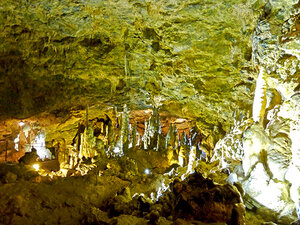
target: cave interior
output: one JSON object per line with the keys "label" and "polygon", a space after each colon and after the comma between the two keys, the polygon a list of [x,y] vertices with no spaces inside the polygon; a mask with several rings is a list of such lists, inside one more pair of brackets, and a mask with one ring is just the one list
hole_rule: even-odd
{"label": "cave interior", "polygon": [[300,223],[300,2],[296,0],[184,0],[106,0],[0,0],[0,220],[1,225],[42,225],[51,224],[182,225],[197,224],[226,225],[296,225]]}

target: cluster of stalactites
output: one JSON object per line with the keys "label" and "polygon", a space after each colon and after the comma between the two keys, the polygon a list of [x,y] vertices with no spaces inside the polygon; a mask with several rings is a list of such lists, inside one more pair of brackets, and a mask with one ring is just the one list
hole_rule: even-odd
{"label": "cluster of stalactites", "polygon": [[[162,134],[160,115],[159,114],[159,108],[154,107],[150,118],[145,120],[145,127],[143,135],[142,135],[137,131],[136,124],[130,124],[127,106],[124,106],[124,110],[118,118],[116,115],[116,126],[108,128],[107,139],[110,140],[105,148],[108,154],[113,154],[122,155],[138,149],[142,149],[146,151],[157,151],[166,154],[171,164],[172,163],[177,163],[181,165],[187,165],[190,154],[192,148],[195,149],[195,154],[197,158],[202,158],[203,160],[207,160],[207,153],[201,150],[201,133],[194,127],[187,133],[184,131],[179,135],[176,125],[171,123],[167,135]],[[112,126],[112,123],[108,125]]]}
{"label": "cluster of stalactites", "polygon": [[120,114],[116,110],[112,119],[107,116],[103,119],[97,119],[95,123],[90,122],[80,126],[78,132],[73,140],[73,147],[79,157],[91,158],[95,156],[103,155],[118,156],[126,155],[133,151],[139,150],[150,151],[156,151],[166,155],[170,163],[177,163],[182,166],[187,165],[190,157],[191,150],[193,149],[195,157],[207,160],[207,156],[206,152],[202,151],[200,147],[201,143],[201,133],[194,127],[187,133],[183,131],[180,135],[175,124],[170,124],[168,133],[165,135],[162,133],[161,122],[158,108],[154,107],[151,115],[149,119],[145,119],[145,126],[144,133],[140,134],[137,130],[136,123],[130,123],[129,116],[129,112],[127,106],[125,105],[123,110]]}

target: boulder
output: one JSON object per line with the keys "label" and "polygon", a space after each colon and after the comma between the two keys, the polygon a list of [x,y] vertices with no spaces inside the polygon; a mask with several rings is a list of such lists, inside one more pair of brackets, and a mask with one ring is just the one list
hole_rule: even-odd
{"label": "boulder", "polygon": [[[195,173],[191,175],[184,181],[175,180],[171,185],[171,193],[169,196],[169,206],[174,198],[173,205],[170,206],[173,219],[177,221],[178,218],[183,218],[190,221],[194,220],[208,223],[219,222],[224,222],[228,224],[244,224],[245,209],[243,205],[239,194],[233,186],[229,184],[221,185],[214,184],[212,180],[204,178],[200,173],[195,172]],[[162,198],[163,202],[166,198]]]}

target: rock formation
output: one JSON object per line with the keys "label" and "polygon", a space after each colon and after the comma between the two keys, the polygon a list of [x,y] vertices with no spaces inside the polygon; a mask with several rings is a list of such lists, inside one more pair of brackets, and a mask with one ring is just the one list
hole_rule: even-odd
{"label": "rock formation", "polygon": [[58,0],[5,0],[0,5],[0,193],[0,224],[191,224],[215,223],[232,224],[288,224],[300,217],[300,102],[299,94],[300,4],[298,0],[222,0],[218,1],[208,0],[110,0],[104,1]]}

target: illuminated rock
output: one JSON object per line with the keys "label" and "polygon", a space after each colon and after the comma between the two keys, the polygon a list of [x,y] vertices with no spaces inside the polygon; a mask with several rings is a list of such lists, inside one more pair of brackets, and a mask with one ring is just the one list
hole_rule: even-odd
{"label": "illuminated rock", "polygon": [[280,212],[285,206],[285,200],[282,195],[284,189],[286,188],[284,183],[274,182],[269,175],[265,170],[263,163],[258,163],[252,171],[249,178],[243,182],[243,187],[246,193],[247,193],[252,197],[262,204],[278,212]]}
{"label": "illuminated rock", "polygon": [[120,140],[121,154],[127,154],[129,149],[130,136],[129,129],[129,121],[128,110],[127,105],[124,105],[121,121],[120,126]]}
{"label": "illuminated rock", "polygon": [[155,150],[157,151],[159,150],[161,139],[160,141],[161,127],[159,113],[159,109],[155,107],[154,107],[150,118],[148,127],[149,131],[149,144],[148,148],[151,150]]}
{"label": "illuminated rock", "polygon": [[[239,161],[242,163],[244,175],[239,174],[238,179],[242,184],[246,193],[262,204],[284,215],[295,215],[295,209],[299,210],[299,183],[295,176],[299,173],[298,158],[300,150],[299,139],[299,116],[300,112],[298,94],[296,80],[298,80],[299,54],[294,51],[290,46],[296,46],[298,42],[294,37],[286,37],[292,34],[286,30],[282,30],[283,33],[275,31],[271,21],[278,23],[280,18],[291,18],[284,22],[284,26],[292,28],[299,22],[292,22],[298,13],[297,8],[293,10],[293,1],[284,6],[280,3],[271,2],[268,6],[272,12],[270,17],[261,17],[258,23],[252,38],[252,59],[257,69],[256,91],[254,97],[252,114],[253,122],[241,119],[234,126],[216,146],[214,160],[221,158],[221,166],[230,167],[230,162]],[[277,14],[274,10],[279,7],[283,7],[283,11]],[[247,126],[241,126],[244,122]],[[273,192],[272,196],[268,194]],[[294,203],[294,207],[290,206]]]}

